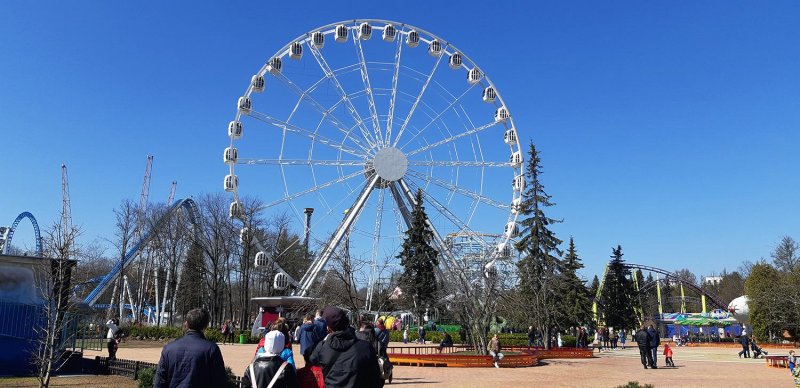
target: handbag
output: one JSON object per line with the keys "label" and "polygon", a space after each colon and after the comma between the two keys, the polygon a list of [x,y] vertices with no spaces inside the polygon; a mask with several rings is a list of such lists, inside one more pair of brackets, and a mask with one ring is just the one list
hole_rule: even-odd
{"label": "handbag", "polygon": [[312,365],[307,366],[297,370],[297,375],[299,386],[301,388],[324,388],[324,378],[322,369],[320,366]]}

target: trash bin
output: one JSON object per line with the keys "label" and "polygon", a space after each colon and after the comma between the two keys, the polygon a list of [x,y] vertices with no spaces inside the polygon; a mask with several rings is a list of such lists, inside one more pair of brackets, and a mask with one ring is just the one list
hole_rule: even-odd
{"label": "trash bin", "polygon": [[242,344],[246,344],[246,335],[244,334],[240,334],[239,337],[239,343]]}

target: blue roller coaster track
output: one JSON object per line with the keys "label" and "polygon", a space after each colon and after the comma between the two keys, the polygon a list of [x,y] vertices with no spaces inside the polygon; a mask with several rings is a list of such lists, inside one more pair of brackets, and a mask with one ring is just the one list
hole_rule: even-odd
{"label": "blue roller coaster track", "polygon": [[16,228],[19,224],[23,218],[28,218],[32,224],[34,229],[35,236],[36,242],[36,253],[39,257],[43,256],[43,249],[42,240],[38,223],[32,213],[26,211],[21,213],[17,217],[14,221],[8,232],[5,243],[3,245],[3,249],[0,253],[5,254],[11,244],[12,239]]}
{"label": "blue roller coaster track", "polygon": [[149,229],[126,253],[122,261],[118,261],[108,274],[103,277],[94,289],[88,294],[84,300],[85,303],[91,306],[95,306],[99,297],[101,296],[120,274],[122,268],[137,256],[141,249],[145,247],[158,229],[176,213],[181,209],[185,209],[188,213],[191,224],[194,225],[195,233],[197,232],[200,218],[196,203],[191,198],[186,198],[178,201],[171,206],[158,221],[153,228]]}

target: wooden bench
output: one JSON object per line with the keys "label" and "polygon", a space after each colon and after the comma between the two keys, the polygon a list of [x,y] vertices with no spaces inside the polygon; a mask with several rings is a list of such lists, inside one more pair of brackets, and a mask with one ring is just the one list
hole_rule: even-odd
{"label": "wooden bench", "polygon": [[773,355],[771,356],[764,356],[768,367],[788,368],[788,361],[787,356],[783,355]]}
{"label": "wooden bench", "polygon": [[[493,367],[493,358],[489,356],[448,354],[389,354],[389,358],[394,365],[417,366],[440,367]],[[512,354],[506,355],[498,363],[500,367],[525,367],[534,366],[538,364],[539,357],[533,354]]]}

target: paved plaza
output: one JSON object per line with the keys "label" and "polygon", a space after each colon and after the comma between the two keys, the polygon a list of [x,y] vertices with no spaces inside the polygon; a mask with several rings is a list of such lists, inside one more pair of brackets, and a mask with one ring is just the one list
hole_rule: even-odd
{"label": "paved plaza", "polygon": [[[793,387],[793,382],[787,370],[767,367],[764,360],[738,359],[736,348],[676,347],[674,351],[675,368],[660,368],[656,370],[644,370],[640,364],[638,352],[635,348],[604,352],[591,359],[545,360],[537,367],[513,369],[509,368],[460,368],[396,367],[393,385],[405,387],[478,387],[482,388],[501,387],[614,387],[630,381],[652,384],[657,388],[668,387]],[[157,363],[160,354],[160,344],[144,342],[130,341],[121,346],[117,357]],[[236,345],[220,345],[227,366],[231,368],[240,375],[254,354],[255,345]],[[304,363],[295,345],[295,357],[300,367]],[[772,354],[786,354],[786,349],[767,349]],[[87,352],[86,357],[105,356],[104,352]],[[663,357],[659,356],[659,364],[663,366]]]}

